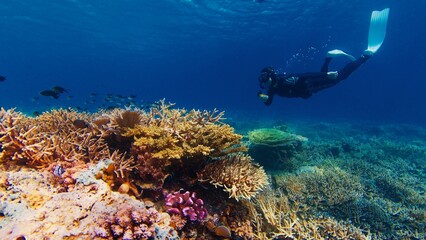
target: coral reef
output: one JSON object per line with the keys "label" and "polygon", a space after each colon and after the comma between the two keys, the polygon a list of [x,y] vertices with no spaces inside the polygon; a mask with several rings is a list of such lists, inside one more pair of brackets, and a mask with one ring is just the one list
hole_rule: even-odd
{"label": "coral reef", "polygon": [[403,125],[385,126],[374,126],[362,124],[353,124],[299,123],[297,128],[300,133],[309,137],[310,141],[302,152],[297,152],[295,158],[304,159],[303,165],[298,161],[299,167],[291,172],[284,168],[273,173],[273,185],[282,190],[290,202],[297,202],[308,206],[314,215],[320,215],[331,216],[339,222],[343,221],[350,222],[355,226],[369,232],[369,239],[421,239],[425,238],[426,221],[422,217],[426,211],[425,207],[426,197],[426,180],[424,159],[426,159],[425,130],[421,128],[408,127]]}
{"label": "coral reef", "polygon": [[[293,127],[280,120],[267,127],[268,122],[241,122],[245,129],[236,130],[225,122],[222,112],[178,109],[162,100],[149,109],[117,109],[90,114],[68,109],[51,110],[33,118],[13,110],[0,109],[0,237],[7,239],[425,239],[426,225],[426,140],[426,129],[405,125],[390,125],[376,126],[357,124],[298,123]],[[247,142],[243,140],[242,132],[247,133]]]}
{"label": "coral reef", "polygon": [[1,203],[0,208],[3,218],[0,222],[0,235],[5,238],[12,239],[22,238],[33,239],[61,239],[65,238],[72,239],[110,239],[114,237],[119,237],[123,239],[143,239],[147,236],[154,237],[158,239],[178,239],[175,231],[169,226],[170,218],[167,213],[160,213],[153,207],[146,206],[143,201],[139,201],[127,195],[111,191],[108,185],[103,180],[96,180],[94,174],[100,169],[106,166],[106,162],[100,162],[98,165],[79,173],[76,179],[77,184],[73,191],[67,192],[59,192],[54,183],[56,177],[50,173],[34,171],[34,170],[15,172],[1,173],[4,185],[0,192]]}
{"label": "coral reef", "polygon": [[[233,128],[223,122],[223,113],[216,111],[206,111],[175,109],[163,100],[147,111],[137,109],[129,110],[116,109],[110,112],[103,111],[93,114],[79,113],[71,109],[66,110],[62,109],[46,112],[33,119],[13,110],[0,110],[0,159],[1,167],[4,171],[2,189],[2,229],[4,236],[23,237],[28,236],[62,238],[105,238],[138,239],[150,238],[163,239],[172,239],[177,236],[173,229],[180,231],[182,236],[195,237],[199,231],[203,237],[213,236],[229,236],[231,231],[225,226],[216,224],[204,233],[206,219],[210,217],[204,202],[193,193],[175,191],[181,187],[192,188],[200,186],[198,173],[202,172],[206,180],[210,176],[208,171],[203,171],[206,164],[218,158],[229,159],[236,154],[247,150],[241,141],[242,136],[235,133]],[[251,173],[261,181],[258,185],[246,186],[249,181],[240,178],[240,185],[236,184],[232,189],[232,193],[235,198],[254,196],[266,182],[266,175],[260,166],[254,164],[249,161],[244,164],[230,164],[232,171]],[[33,192],[26,189],[13,179],[17,174],[32,176],[26,183],[32,186],[28,181],[38,184]],[[167,209],[162,209],[161,196],[166,192],[175,192],[166,198]],[[155,204],[144,205],[143,199],[150,199],[160,206],[159,212],[155,208]],[[33,224],[24,231],[20,227],[27,222]],[[16,194],[10,191],[16,191],[21,202],[16,206]],[[166,187],[164,183],[167,178],[173,178]],[[62,230],[49,229],[53,225]],[[235,186],[241,187],[239,191],[235,191]],[[222,194],[212,197],[220,199]],[[226,208],[226,202],[220,208]],[[56,215],[51,217],[49,211]],[[15,211],[16,207],[23,208]],[[47,176],[44,180],[40,176]],[[169,214],[160,211],[166,210]]]}

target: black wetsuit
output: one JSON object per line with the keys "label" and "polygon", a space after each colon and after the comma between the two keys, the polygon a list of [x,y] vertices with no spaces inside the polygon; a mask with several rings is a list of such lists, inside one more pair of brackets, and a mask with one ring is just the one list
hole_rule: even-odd
{"label": "black wetsuit", "polygon": [[328,67],[332,59],[333,58],[326,58],[320,72],[311,72],[299,74],[280,74],[273,78],[269,88],[267,90],[268,99],[264,104],[269,105],[272,103],[274,95],[278,95],[284,97],[294,98],[298,97],[306,99],[312,96],[312,94],[335,85],[346,78],[368,60],[369,56],[363,55],[356,60],[349,63],[338,72],[338,76],[334,79],[330,79],[327,77]]}

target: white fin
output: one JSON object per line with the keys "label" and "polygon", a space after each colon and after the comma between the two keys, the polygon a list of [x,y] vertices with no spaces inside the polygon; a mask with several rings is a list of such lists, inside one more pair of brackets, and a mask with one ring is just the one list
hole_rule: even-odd
{"label": "white fin", "polygon": [[354,61],[357,59],[351,55],[344,52],[344,51],[337,49],[333,49],[335,50],[331,50],[327,52],[327,57],[328,57],[345,56],[349,58],[350,60]]}
{"label": "white fin", "polygon": [[368,47],[366,51],[367,52],[371,54],[374,54],[381,46],[385,38],[388,19],[389,13],[390,8],[387,8],[381,11],[373,11],[371,15],[371,18],[368,39]]}

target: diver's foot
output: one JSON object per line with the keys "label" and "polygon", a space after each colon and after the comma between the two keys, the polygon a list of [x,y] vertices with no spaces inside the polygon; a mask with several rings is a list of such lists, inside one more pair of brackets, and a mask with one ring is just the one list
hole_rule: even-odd
{"label": "diver's foot", "polygon": [[342,50],[336,49],[328,51],[326,56],[328,57],[332,57],[330,58],[334,57],[344,54],[345,54]]}
{"label": "diver's foot", "polygon": [[331,58],[339,56],[345,56],[352,60],[352,61],[356,60],[352,55],[348,54],[343,51],[338,49],[336,49],[328,51],[326,57]]}
{"label": "diver's foot", "polygon": [[371,57],[374,53],[372,50],[368,49],[366,49],[363,54],[364,56],[368,56]]}

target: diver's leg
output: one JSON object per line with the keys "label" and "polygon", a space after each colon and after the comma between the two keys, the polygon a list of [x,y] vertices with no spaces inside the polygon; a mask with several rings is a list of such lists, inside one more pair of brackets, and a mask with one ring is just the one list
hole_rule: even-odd
{"label": "diver's leg", "polygon": [[311,93],[315,93],[319,91],[333,86],[337,84],[339,82],[334,79],[322,78],[324,79],[312,79],[306,80],[305,84],[306,84],[307,91]]}
{"label": "diver's leg", "polygon": [[323,64],[322,69],[321,67],[321,72],[328,72],[328,68],[330,63],[332,59],[332,57],[326,57]]}
{"label": "diver's leg", "polygon": [[[306,80],[306,84],[307,88],[310,93],[315,93],[321,90],[332,87],[341,81],[345,79],[353,72],[357,69],[364,63],[368,60],[370,56],[366,55],[362,55],[361,57],[354,61],[347,64],[344,68],[339,71],[338,70],[338,74],[337,78],[333,79],[327,78],[329,77],[314,79],[310,79]],[[322,71],[327,72],[328,65],[331,60],[331,59],[326,58],[326,60],[322,69]]]}
{"label": "diver's leg", "polygon": [[361,55],[358,59],[354,61],[349,63],[339,71],[338,72],[338,77],[334,80],[338,82],[343,80],[345,79],[357,69],[371,57],[367,55]]}

